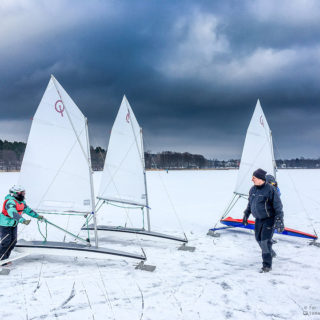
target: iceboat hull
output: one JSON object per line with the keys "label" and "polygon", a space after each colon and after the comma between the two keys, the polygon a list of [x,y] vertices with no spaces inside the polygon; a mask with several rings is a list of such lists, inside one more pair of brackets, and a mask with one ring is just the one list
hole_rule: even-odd
{"label": "iceboat hull", "polygon": [[45,242],[39,241],[29,241],[19,240],[16,247],[19,252],[27,252],[30,254],[51,255],[66,256],[82,257],[89,258],[98,259],[123,258],[129,258],[144,261],[146,260],[146,257],[142,255],[134,254],[122,251],[110,249],[102,247],[89,246],[75,243],[57,242],[49,241]]}
{"label": "iceboat hull", "polygon": [[[185,243],[189,242],[184,238],[177,237],[170,235],[160,233],[146,230],[141,228],[127,228],[119,226],[114,226],[98,225],[97,228],[98,231],[102,231],[119,232],[137,234],[145,236],[148,236],[160,238],[171,240],[184,243]],[[83,227],[82,230],[94,230],[94,225],[90,225],[87,227]]]}
{"label": "iceboat hull", "polygon": [[[220,220],[221,223],[230,227],[237,227],[254,230],[255,226],[255,221],[251,220],[248,220],[248,225],[244,226],[242,222],[242,219],[235,219],[231,217],[227,217],[227,218]],[[285,228],[285,230],[281,233],[279,234],[290,236],[305,238],[314,240],[318,239],[316,235],[309,234],[301,231],[289,228]],[[215,229],[209,229],[212,231],[219,229],[219,228]],[[274,233],[278,233],[276,229]]]}

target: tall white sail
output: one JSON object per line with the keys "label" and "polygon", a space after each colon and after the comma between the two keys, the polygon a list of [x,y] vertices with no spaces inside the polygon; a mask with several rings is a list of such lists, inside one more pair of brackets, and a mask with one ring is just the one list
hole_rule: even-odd
{"label": "tall white sail", "polygon": [[[34,116],[23,160],[18,183],[26,188],[26,203],[37,212],[52,213],[67,213],[71,215],[91,212],[91,199],[90,176],[88,157],[86,119],[79,109],[56,79],[52,76],[36,112]],[[64,228],[70,225],[75,230],[79,231],[84,221],[84,217],[78,217],[70,222],[70,216],[48,216],[48,219]]]}
{"label": "tall white sail", "polygon": [[236,186],[234,192],[243,195],[248,195],[250,189],[252,185],[252,174],[256,169],[261,168],[274,176],[275,170],[271,132],[268,124],[260,104],[260,101],[258,100],[250,123],[248,128],[241,159]]}
{"label": "tall white sail", "polygon": [[107,200],[137,205],[146,206],[146,199],[144,177],[143,144],[140,127],[129,103],[125,96],[124,96],[116,118],[112,128],[100,186],[98,197]]}

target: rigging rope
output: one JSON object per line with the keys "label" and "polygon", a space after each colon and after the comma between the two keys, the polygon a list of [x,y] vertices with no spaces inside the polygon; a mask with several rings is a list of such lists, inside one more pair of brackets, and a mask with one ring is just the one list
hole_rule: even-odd
{"label": "rigging rope", "polygon": [[48,221],[44,220],[45,224],[45,236],[42,232],[39,224],[39,220],[37,220],[37,224],[39,233],[40,233],[44,240],[43,241],[44,244],[47,240],[47,234],[48,236],[47,229],[47,222]]}
{"label": "rigging rope", "polygon": [[[163,187],[168,198],[169,202],[171,206],[177,221],[184,235],[186,240],[188,240],[188,238],[187,237],[181,221],[179,216],[176,210],[172,200],[164,182],[161,176],[159,171],[157,171],[157,173],[160,178],[161,183]],[[152,156],[151,155],[151,160],[153,165],[157,165],[156,164]],[[150,144],[146,143],[146,139],[144,139],[145,144],[149,145]]]}
{"label": "rigging rope", "polygon": [[[299,192],[298,191],[293,179],[289,171],[286,171],[290,179],[295,192],[296,192],[297,195],[300,203],[306,216],[310,223],[315,235],[318,237],[318,235],[312,222],[312,219],[311,219],[305,206],[304,207],[304,202],[303,202]],[[280,158],[282,158],[278,148],[276,144],[275,145],[276,149],[278,154]]]}

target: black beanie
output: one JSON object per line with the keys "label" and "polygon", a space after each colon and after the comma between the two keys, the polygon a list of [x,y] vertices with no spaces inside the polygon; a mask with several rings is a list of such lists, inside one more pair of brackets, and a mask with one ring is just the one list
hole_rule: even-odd
{"label": "black beanie", "polygon": [[260,179],[265,181],[266,179],[266,174],[267,172],[260,168],[258,169],[253,172],[253,176]]}

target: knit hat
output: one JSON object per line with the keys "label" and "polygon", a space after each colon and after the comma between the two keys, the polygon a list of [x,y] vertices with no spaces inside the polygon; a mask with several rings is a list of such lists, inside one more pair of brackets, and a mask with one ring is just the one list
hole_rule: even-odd
{"label": "knit hat", "polygon": [[266,174],[267,172],[260,168],[258,169],[253,172],[253,176],[257,178],[265,181],[266,179]]}

